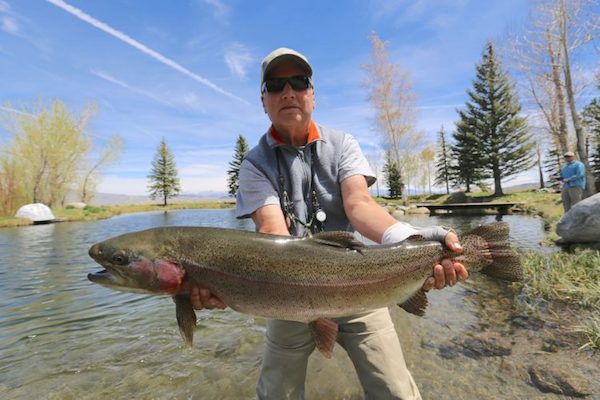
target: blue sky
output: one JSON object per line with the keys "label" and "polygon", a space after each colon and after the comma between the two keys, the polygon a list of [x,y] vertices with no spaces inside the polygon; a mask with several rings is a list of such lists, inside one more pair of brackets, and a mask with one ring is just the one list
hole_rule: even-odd
{"label": "blue sky", "polygon": [[[372,126],[373,111],[366,99],[364,64],[368,63],[371,49],[369,35],[374,32],[389,43],[392,59],[411,72],[419,111],[417,126],[433,142],[441,125],[451,129],[456,118],[456,108],[463,106],[486,40],[506,41],[508,30],[523,25],[532,3],[524,0],[482,1],[478,0],[314,1],[297,2],[233,0],[107,0],[103,1],[55,0],[0,0],[0,105],[32,105],[37,99],[51,100],[59,97],[73,112],[80,113],[88,103],[96,103],[100,110],[88,128],[96,144],[101,147],[110,135],[118,134],[124,138],[125,148],[120,162],[105,172],[98,191],[110,193],[144,194],[152,158],[163,135],[175,156],[184,192],[225,191],[228,162],[232,159],[236,138],[241,132],[253,146],[270,124],[261,107],[259,95],[260,62],[272,49],[283,46],[293,48],[308,56],[315,72],[317,107],[314,117],[318,122],[350,132],[357,137],[365,153],[372,155],[379,153],[380,137]],[[9,134],[0,127],[0,145]]]}

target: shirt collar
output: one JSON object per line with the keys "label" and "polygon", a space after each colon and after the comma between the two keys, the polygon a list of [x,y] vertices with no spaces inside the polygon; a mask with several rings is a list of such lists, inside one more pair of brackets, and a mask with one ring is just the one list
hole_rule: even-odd
{"label": "shirt collar", "polygon": [[[272,124],[269,130],[268,135],[269,143],[272,147],[286,145],[286,144],[282,139],[279,133],[278,133]],[[315,122],[311,120],[308,130],[307,145],[318,140],[324,140],[321,136],[318,128]]]}

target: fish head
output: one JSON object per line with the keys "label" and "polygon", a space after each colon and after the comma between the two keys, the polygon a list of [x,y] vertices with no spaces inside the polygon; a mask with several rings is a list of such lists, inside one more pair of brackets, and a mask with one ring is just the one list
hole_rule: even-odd
{"label": "fish head", "polygon": [[95,244],[89,249],[89,256],[106,269],[95,273],[88,274],[88,279],[93,282],[109,288],[122,291],[151,294],[176,294],[184,281],[185,271],[177,263],[159,256],[156,251],[156,242],[149,238],[144,238],[134,234],[126,234],[109,240]]}

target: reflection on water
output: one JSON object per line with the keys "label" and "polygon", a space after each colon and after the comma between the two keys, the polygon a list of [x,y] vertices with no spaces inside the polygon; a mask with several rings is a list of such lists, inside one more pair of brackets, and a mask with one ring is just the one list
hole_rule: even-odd
{"label": "reflection on water", "polygon": [[[251,222],[235,220],[232,210],[188,210],[126,215],[102,221],[32,226],[0,230],[0,399],[98,399],[145,398],[168,399],[223,399],[252,398],[261,358],[264,328],[264,320],[230,311],[200,312],[195,344],[192,349],[185,348],[179,336],[174,313],[174,304],[170,299],[117,292],[89,283],[86,274],[99,268],[86,254],[91,244],[121,233],[162,225],[195,225],[253,229]],[[474,398],[467,393],[487,397],[484,389],[464,393],[466,383],[457,381],[453,369],[460,369],[471,382],[476,378],[482,387],[497,387],[499,380],[496,374],[480,370],[486,365],[473,365],[471,360],[442,360],[424,345],[424,341],[446,341],[453,335],[477,325],[479,302],[473,300],[472,286],[493,298],[506,287],[475,277],[472,282],[433,294],[427,317],[419,319],[394,310],[394,314],[408,362],[426,398],[465,398]],[[311,357],[307,387],[307,398],[360,398],[360,390],[351,364],[340,349],[336,348],[334,360],[324,360],[318,353]],[[511,239],[518,247],[538,248],[543,236],[543,222],[535,217],[504,216],[512,228]],[[410,218],[414,225],[447,225],[463,231],[480,224],[494,222],[494,216],[465,217]],[[505,390],[521,394],[540,394],[522,385],[505,386]],[[448,391],[444,382],[454,381],[461,390]],[[444,397],[453,392],[458,397]]]}

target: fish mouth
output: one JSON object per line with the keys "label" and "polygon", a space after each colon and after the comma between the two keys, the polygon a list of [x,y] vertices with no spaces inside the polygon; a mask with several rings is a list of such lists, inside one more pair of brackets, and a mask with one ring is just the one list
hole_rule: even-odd
{"label": "fish mouth", "polygon": [[87,278],[92,282],[111,289],[125,292],[149,294],[155,294],[153,292],[143,288],[138,287],[138,286],[117,274],[113,274],[110,270],[104,269],[93,273],[88,273]]}

